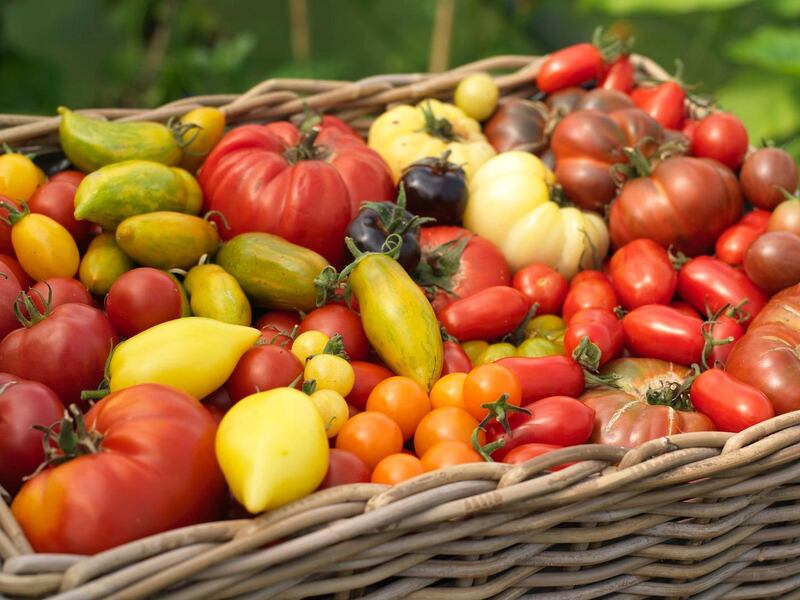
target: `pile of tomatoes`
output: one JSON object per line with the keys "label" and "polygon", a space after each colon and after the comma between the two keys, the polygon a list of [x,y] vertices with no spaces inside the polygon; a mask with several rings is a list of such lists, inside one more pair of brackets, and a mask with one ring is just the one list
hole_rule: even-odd
{"label": "pile of tomatoes", "polygon": [[103,121],[61,108],[61,158],[43,172],[33,159],[10,150],[0,158],[0,478],[15,516],[37,551],[89,554],[180,526],[277,508],[317,490],[358,481],[393,485],[448,466],[489,460],[518,464],[559,448],[593,442],[631,448],[660,436],[693,431],[738,431],[800,407],[800,206],[797,164],[781,148],[749,148],[746,130],[736,117],[688,98],[680,81],[648,81],[620,42],[599,39],[548,55],[535,78],[537,95],[502,99],[488,74],[468,74],[455,89],[454,104],[433,99],[393,107],[375,118],[366,140],[337,117],[306,114],[303,121],[225,127],[225,114],[214,108],[194,109],[172,124]]}

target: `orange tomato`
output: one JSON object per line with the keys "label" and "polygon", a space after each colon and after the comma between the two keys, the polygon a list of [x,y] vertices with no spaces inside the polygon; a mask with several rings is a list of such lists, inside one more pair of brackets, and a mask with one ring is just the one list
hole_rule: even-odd
{"label": "orange tomato", "polygon": [[452,406],[460,408],[464,408],[463,385],[467,375],[466,373],[456,372],[444,376],[435,383],[431,391],[430,396],[431,404],[434,409],[446,406]]}
{"label": "orange tomato", "polygon": [[336,441],[336,448],[349,451],[353,453],[372,469],[384,458],[392,454],[400,453],[403,445],[403,437],[399,426],[390,417],[378,412],[368,411],[357,414],[347,421],[338,433]]}
{"label": "orange tomato", "polygon": [[519,406],[521,401],[521,386],[518,377],[505,367],[493,363],[489,363],[475,367],[464,380],[463,389],[464,404],[465,408],[472,416],[480,421],[488,414],[488,409],[483,408],[482,404],[494,403],[504,394],[508,395],[507,403]]}
{"label": "orange tomato", "polygon": [[438,443],[427,451],[421,459],[422,468],[427,472],[451,466],[468,463],[483,462],[481,456],[469,445],[465,443],[456,441],[443,441]]}
{"label": "orange tomato", "polygon": [[374,483],[379,483],[391,485],[396,485],[406,480],[421,474],[424,472],[422,462],[416,457],[412,455],[404,453],[399,453],[388,456],[381,460],[375,468],[370,479]]}
{"label": "orange tomato", "polygon": [[394,376],[379,382],[370,393],[366,405],[367,411],[375,411],[384,414],[393,420],[400,427],[404,440],[410,439],[424,416],[430,412],[431,406],[429,398],[424,388],[414,380],[408,377],[400,376]]}
{"label": "orange tomato", "polygon": [[[421,457],[432,447],[442,441],[457,441],[470,444],[473,432],[478,426],[478,421],[463,409],[455,407],[449,407],[445,406],[434,410],[427,414],[418,425],[414,438],[414,445],[417,456]],[[481,431],[478,438],[482,446],[485,442],[485,434]]]}

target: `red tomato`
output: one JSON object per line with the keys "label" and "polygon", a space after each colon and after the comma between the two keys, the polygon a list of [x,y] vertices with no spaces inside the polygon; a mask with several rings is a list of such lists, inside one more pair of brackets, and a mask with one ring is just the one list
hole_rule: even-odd
{"label": "red tomato", "polygon": [[106,361],[112,346],[118,339],[117,334],[107,316],[99,310],[84,304],[70,303],[62,305],[43,315],[33,315],[33,323],[10,333],[0,342],[0,371],[43,383],[52,389],[59,397],[64,405],[83,404],[80,398],[81,391],[96,389],[103,378]]}
{"label": "red tomato", "polygon": [[620,305],[620,301],[614,288],[608,278],[601,273],[597,272],[597,276],[591,276],[587,275],[576,283],[571,285],[564,302],[562,312],[564,320],[569,323],[573,315],[580,310],[587,308],[603,308],[611,310]]}
{"label": "red tomato", "polygon": [[691,402],[698,411],[708,416],[719,431],[738,432],[775,416],[773,407],[766,395],[754,387],[739,381],[729,374],[719,369],[710,369],[697,377],[692,385],[691,392]]}
{"label": "red tomato", "polygon": [[0,272],[5,274],[12,275],[23,289],[27,289],[34,285],[34,281],[22,268],[18,261],[12,256],[0,254]]}
{"label": "red tomato", "polygon": [[3,276],[3,273],[0,277],[0,339],[4,338],[8,333],[22,326],[14,310],[15,305],[22,290],[16,279],[13,275]]}
{"label": "red tomato", "polygon": [[660,123],[662,127],[669,129],[680,129],[686,113],[685,104],[685,92],[679,84],[673,81],[668,81],[655,86],[641,87],[634,89],[630,95],[636,105]]}
{"label": "red tomato", "polygon": [[605,67],[605,61],[603,55],[597,47],[589,43],[580,43],[559,50],[548,55],[542,63],[536,76],[536,85],[543,92],[548,93],[572,86],[576,86],[588,81],[600,79]]}
{"label": "red tomato", "polygon": [[704,339],[701,331],[703,322],[699,319],[693,318],[669,306],[657,305],[647,305],[635,309],[626,315],[622,321],[627,348],[636,356],[659,359],[684,365],[699,364],[702,358]]}
{"label": "red tomato", "polygon": [[680,300],[674,300],[668,305],[677,310],[690,317],[691,317],[703,320],[703,316],[689,304],[684,301]]}
{"label": "red tomato", "polygon": [[335,265],[341,265],[345,257],[343,239],[348,223],[357,214],[363,201],[393,200],[395,195],[394,184],[388,167],[381,157],[334,117],[325,117],[320,127],[305,135],[288,122],[240,126],[228,132],[207,157],[198,177],[205,199],[204,210],[218,210],[226,217],[229,229],[219,222],[220,236],[226,240],[244,232],[261,231],[278,235],[290,241],[318,252]]}
{"label": "red tomato", "polygon": [[384,380],[394,376],[394,373],[382,365],[361,361],[352,361],[351,366],[355,372],[354,385],[351,391],[346,398],[347,402],[360,410],[365,410],[367,401],[370,394],[377,384]]}
{"label": "red tomato", "polygon": [[303,373],[303,366],[295,355],[288,349],[278,345],[267,344],[254,346],[247,351],[240,359],[228,380],[226,386],[231,398],[234,403],[249,395],[280,387],[287,387]]}
{"label": "red tomato", "polygon": [[587,270],[578,272],[569,282],[569,290],[576,286],[585,282],[597,280],[607,282],[605,283],[611,282],[607,272],[595,270]]}
{"label": "red tomato", "polygon": [[257,319],[254,326],[262,331],[261,339],[270,344],[276,344],[284,346],[291,345],[292,340],[290,336],[295,326],[299,326],[301,322],[301,318],[296,311],[282,310],[272,310],[265,313]]}
{"label": "red tomato", "polygon": [[502,445],[491,455],[494,460],[503,460],[506,454],[519,446],[532,443],[556,444],[560,446],[568,446],[586,443],[592,434],[595,414],[595,410],[574,398],[563,396],[552,396],[524,406],[531,414],[512,412],[507,419],[511,429],[511,434],[506,433],[502,425],[494,419],[486,428],[486,439],[488,444],[502,440]]}
{"label": "red tomato", "polygon": [[182,300],[180,284],[166,272],[147,267],[140,267],[124,273],[113,283],[106,298],[106,308],[109,318],[119,333],[127,338],[163,322],[179,318],[183,315]]}
{"label": "red tomato", "polygon": [[24,477],[32,474],[44,460],[42,433],[33,429],[34,425],[49,427],[60,420],[63,414],[64,407],[57,395],[45,385],[0,372],[0,486],[13,495],[20,489]]}
{"label": "red tomato", "polygon": [[224,385],[202,399],[202,403],[209,412],[218,425],[221,420],[233,404],[227,389]]}
{"label": "red tomato", "polygon": [[513,357],[501,359],[493,363],[504,367],[515,374],[520,381],[522,404],[528,404],[549,396],[562,395],[577,397],[584,390],[585,380],[583,369],[571,358],[564,356],[547,356],[545,357]]}
{"label": "red tomato", "polygon": [[758,315],[768,300],[768,296],[749,279],[746,274],[715,258],[708,256],[699,256],[683,265],[678,274],[678,295],[703,314],[709,311],[714,314],[726,305],[738,307],[742,301],[747,300],[740,308],[751,319]]}
{"label": "red tomato", "polygon": [[616,90],[621,92],[628,93],[632,90],[635,84],[635,68],[628,55],[623,55],[613,62],[600,80],[598,86],[599,88],[609,90]]}
{"label": "red tomato", "polygon": [[71,183],[77,187],[85,177],[85,174],[79,171],[73,170],[65,170],[50,176],[49,181],[58,181],[67,182]]}
{"label": "red tomato", "polygon": [[515,274],[513,280],[513,287],[524,295],[528,300],[530,304],[538,303],[537,314],[558,314],[565,300],[569,286],[567,281],[562,274],[545,264],[535,263],[525,267]]}
{"label": "red tomato", "polygon": [[754,227],[760,231],[766,231],[773,213],[767,210],[755,209],[743,215],[740,221],[741,224]]}
{"label": "red tomato", "polygon": [[[12,504],[12,511],[36,551],[89,555],[154,534],[218,518],[226,486],[215,457],[214,444],[216,425],[206,409],[187,393],[163,385],[142,384],[113,393],[103,399],[86,414],[85,425],[99,447],[97,452],[80,456],[42,472],[24,485]],[[118,518],[122,514],[135,514],[137,518]]]}
{"label": "red tomato", "polygon": [[[53,277],[36,283],[25,293],[41,313],[45,310],[44,301],[50,300],[50,309],[54,308],[63,304],[72,303],[80,303],[93,306],[94,300],[85,286],[79,281],[74,279],[61,277]],[[27,316],[27,312],[22,301],[17,302],[23,314]]]}
{"label": "red tomato", "polygon": [[461,341],[498,338],[511,332],[521,324],[529,309],[528,301],[523,294],[513,288],[505,286],[495,286],[480,291],[470,296],[451,303],[440,312],[439,319],[448,333]]}
{"label": "red tomato", "polygon": [[325,477],[319,486],[318,490],[326,489],[332,487],[356,483],[368,483],[370,480],[371,472],[368,466],[357,456],[349,451],[335,448],[331,448],[329,452],[329,463],[328,470]]}
{"label": "red tomato", "polygon": [[735,171],[741,165],[748,148],[748,137],[746,129],[740,120],[731,114],[720,112],[715,112],[700,121],[692,138],[692,152],[695,156],[715,159]]}
{"label": "red tomato", "polygon": [[690,148],[691,150],[691,141],[693,140],[695,131],[700,123],[700,120],[689,118],[685,120],[681,129],[681,132],[686,138],[689,142]]}
{"label": "red tomato", "polygon": [[622,324],[613,311],[601,308],[588,308],[577,312],[569,322],[564,335],[564,344],[566,355],[572,357],[574,351],[585,336],[601,350],[599,365],[603,365],[616,356],[622,351],[625,339]]}
{"label": "red tomato", "polygon": [[13,255],[15,254],[13,246],[11,242],[11,230],[12,226],[8,223],[3,220],[8,219],[9,211],[7,207],[2,204],[4,203],[12,206],[17,210],[21,210],[21,206],[16,202],[0,194],[0,253],[4,254]]}
{"label": "red tomato", "polygon": [[37,189],[28,201],[29,210],[33,213],[43,214],[56,221],[69,231],[77,244],[81,247],[87,243],[91,236],[91,230],[92,224],[88,221],[74,219],[74,197],[77,189],[76,184],[63,178],[55,181],[49,181]]}
{"label": "red tomato", "polygon": [[629,310],[648,304],[668,304],[673,298],[677,285],[677,273],[670,260],[666,249],[650,239],[637,239],[625,245],[615,252],[610,262],[610,277],[624,308]]}
{"label": "red tomato", "polygon": [[481,420],[488,414],[488,409],[482,405],[497,402],[503,394],[507,396],[506,404],[519,406],[521,401],[521,382],[514,372],[496,363],[488,363],[476,367],[465,377],[463,389],[464,404],[466,411],[476,419]]}
{"label": "red tomato", "polygon": [[718,259],[732,266],[738,266],[743,264],[745,255],[752,243],[764,232],[754,227],[740,222],[730,227],[724,231],[718,239],[715,246],[715,253]]}
{"label": "red tomato", "polygon": [[443,377],[448,374],[453,373],[468,373],[473,367],[472,363],[469,357],[463,349],[458,343],[450,341],[443,341],[443,348],[444,353],[443,360],[443,367],[441,375]]}
{"label": "red tomato", "polygon": [[713,340],[719,341],[730,340],[728,343],[713,346],[706,360],[709,367],[717,366],[724,368],[729,355],[735,344],[744,334],[744,330],[741,324],[735,318],[723,315],[717,318],[715,322],[704,324],[704,330],[710,335]]}
{"label": "red tomato", "polygon": [[[517,465],[522,464],[544,454],[563,448],[562,446],[551,444],[531,443],[518,446],[505,455],[502,462]],[[575,463],[568,463],[549,468],[548,471],[556,471],[561,470]]]}
{"label": "red tomato", "polygon": [[656,165],[649,176],[629,180],[623,186],[610,211],[610,232],[613,244],[620,247],[637,238],[650,238],[666,248],[672,247],[691,256],[710,251],[721,233],[738,219],[742,210],[742,197],[736,177],[728,168],[713,160],[678,156],[666,159]]}
{"label": "red tomato", "polygon": [[321,331],[332,338],[335,334],[342,334],[345,351],[351,360],[365,360],[369,352],[369,344],[362,325],[361,319],[357,313],[345,306],[334,304],[330,304],[310,312],[300,324],[299,333],[311,330]]}
{"label": "red tomato", "polygon": [[507,262],[498,248],[492,242],[460,227],[444,226],[422,227],[420,235],[420,246],[422,257],[414,275],[415,281],[425,289],[437,314],[447,305],[460,298],[466,298],[485,288],[502,285],[510,285],[511,273]]}

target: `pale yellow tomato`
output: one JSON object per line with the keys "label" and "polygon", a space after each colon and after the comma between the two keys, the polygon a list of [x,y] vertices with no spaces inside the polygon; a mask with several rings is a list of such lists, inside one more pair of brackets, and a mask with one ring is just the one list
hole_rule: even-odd
{"label": "pale yellow tomato", "polygon": [[349,417],[349,409],[346,401],[343,396],[334,390],[326,389],[321,389],[311,394],[310,398],[318,410],[323,423],[325,427],[327,437],[332,438],[336,436]]}
{"label": "pale yellow tomato", "polygon": [[460,81],[455,91],[454,98],[456,106],[469,116],[479,121],[487,119],[495,110],[499,96],[499,90],[495,82],[489,74],[481,72],[469,75]]}
{"label": "pale yellow tomato", "polygon": [[300,360],[301,364],[305,365],[308,357],[322,353],[330,338],[325,334],[319,331],[310,330],[300,334],[294,341],[291,348],[292,353]]}

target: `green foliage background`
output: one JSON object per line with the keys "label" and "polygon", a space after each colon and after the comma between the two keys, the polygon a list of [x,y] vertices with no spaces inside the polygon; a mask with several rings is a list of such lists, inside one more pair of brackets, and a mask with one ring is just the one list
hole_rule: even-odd
{"label": "green foliage background", "polygon": [[[0,0],[0,112],[52,114],[57,106],[152,106],[187,95],[241,91],[269,76],[355,79],[379,73],[426,70],[436,7],[434,0],[308,0],[311,56],[306,62],[292,59],[288,0]],[[455,0],[455,18],[450,54],[450,66],[501,53],[543,53],[571,43],[588,40],[597,24],[629,31],[636,39],[635,49],[671,69],[677,57],[685,63],[684,80],[700,84],[696,91],[715,94],[721,106],[735,112],[745,121],[754,142],[764,137],[785,145],[800,159],[800,0]]]}

